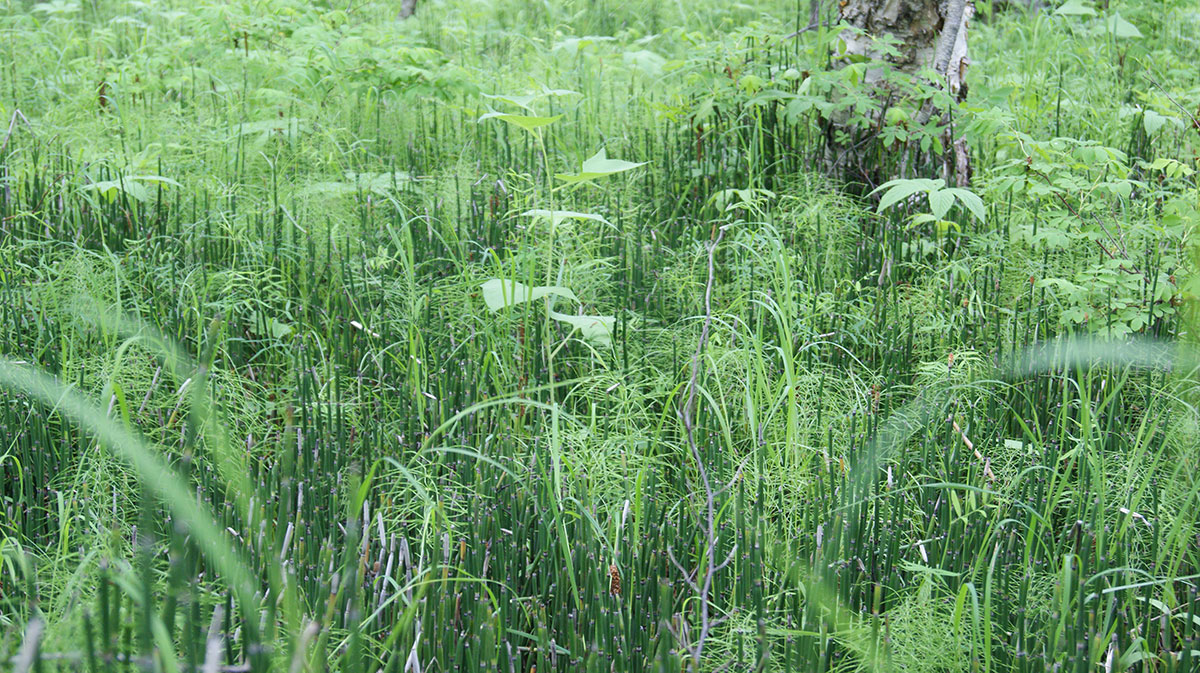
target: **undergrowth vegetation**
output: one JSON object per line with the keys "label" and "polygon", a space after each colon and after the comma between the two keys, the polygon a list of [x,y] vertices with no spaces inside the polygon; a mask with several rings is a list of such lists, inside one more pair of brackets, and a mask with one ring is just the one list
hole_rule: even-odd
{"label": "undergrowth vegetation", "polygon": [[[920,102],[945,95],[866,60],[837,66],[838,30],[805,27],[807,2],[432,0],[401,21],[393,2],[8,0],[0,3],[0,651],[12,670],[391,671],[1193,671],[1200,667],[1200,445],[1191,267],[1198,208],[1200,6],[1184,0],[1067,2],[1033,13],[1015,4],[977,0],[968,97],[954,108],[955,127],[972,148],[973,183],[961,189],[944,180],[940,120],[917,124]],[[893,85],[885,100],[863,82],[877,71]]]}

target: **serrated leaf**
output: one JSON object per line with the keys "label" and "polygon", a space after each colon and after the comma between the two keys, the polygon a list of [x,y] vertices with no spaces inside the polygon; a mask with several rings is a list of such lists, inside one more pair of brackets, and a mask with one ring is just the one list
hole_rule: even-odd
{"label": "serrated leaf", "polygon": [[612,332],[615,325],[615,316],[579,316],[559,313],[552,310],[548,313],[552,318],[571,325],[580,332],[584,339],[600,346],[607,346],[611,345]]}
{"label": "serrated leaf", "polygon": [[616,159],[607,159],[606,148],[602,148],[594,155],[582,163],[580,174],[556,174],[557,179],[570,183],[579,183],[622,172],[644,165],[647,162],[632,162]]}
{"label": "serrated leaf", "polygon": [[536,286],[531,288],[519,282],[499,279],[490,279],[480,286],[485,303],[490,310],[494,312],[504,308],[550,296],[560,296],[578,302],[577,298],[570,289],[559,286]]}

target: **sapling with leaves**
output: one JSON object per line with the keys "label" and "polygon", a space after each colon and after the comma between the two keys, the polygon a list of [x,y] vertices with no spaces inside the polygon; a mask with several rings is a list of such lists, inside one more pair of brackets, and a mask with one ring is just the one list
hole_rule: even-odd
{"label": "sapling with leaves", "polygon": [[[547,180],[541,193],[545,207],[530,209],[521,214],[548,225],[548,248],[543,286],[526,285],[511,279],[491,279],[482,285],[485,302],[492,312],[536,299],[545,299],[547,336],[551,337],[549,320],[553,319],[571,327],[571,333],[578,331],[584,340],[598,346],[609,346],[616,317],[566,314],[554,310],[556,297],[580,302],[569,289],[556,285],[554,269],[558,261],[555,248],[556,233],[559,225],[568,220],[608,224],[607,220],[596,214],[556,209],[556,193],[563,188],[589,184],[601,178],[631,170],[645,164],[609,158],[605,147],[583,162],[577,173],[558,173],[553,176],[564,184],[552,187],[547,179],[551,173],[545,143],[544,130],[559,120],[563,115],[541,116],[534,114],[533,104],[541,99],[579,95],[571,91],[544,88],[541,92],[522,95],[489,95],[485,97],[522,109],[522,114],[490,110],[479,118],[479,122],[495,119],[511,124],[532,135],[541,151]],[[566,342],[548,351],[547,361],[553,381],[553,356]],[[547,350],[552,339],[546,338]]]}
{"label": "sapling with leaves", "polygon": [[912,227],[933,222],[937,228],[939,234],[944,234],[950,227],[961,232],[961,228],[956,222],[945,219],[950,209],[956,205],[982,222],[986,219],[985,207],[981,198],[969,189],[957,187],[947,187],[943,181],[930,179],[893,179],[879,186],[871,194],[883,192],[876,210],[881,213],[895,206],[910,201],[922,193],[926,196],[930,212],[914,214],[910,220]]}
{"label": "sapling with leaves", "polygon": [[[534,285],[535,268],[531,265],[525,277],[528,284],[512,279],[492,278],[481,285],[484,302],[493,313],[518,305],[540,300],[544,307],[543,338],[551,396],[550,413],[554,430],[551,434],[551,477],[556,485],[562,485],[561,437],[558,431],[561,408],[552,388],[556,380],[554,357],[569,342],[569,338],[554,346],[557,339],[551,320],[563,323],[571,328],[568,335],[578,332],[589,347],[607,348],[611,346],[615,317],[563,313],[556,310],[556,299],[579,301],[571,290],[559,284],[565,259],[560,262],[556,250],[556,229],[566,220],[588,223],[608,223],[598,215],[556,209],[556,192],[562,189],[591,183],[600,178],[632,170],[644,164],[608,158],[605,147],[585,161],[578,173],[554,175],[564,185],[550,186],[551,173],[544,135],[546,128],[558,121],[562,115],[537,116],[532,106],[539,99],[578,95],[571,91],[544,89],[536,94],[516,96],[488,96],[490,98],[521,109],[525,114],[490,111],[479,118],[480,122],[497,119],[520,128],[534,137],[541,152],[545,179],[542,191],[543,207],[528,210],[523,214],[548,227],[548,235],[544,285]],[[583,603],[574,568],[574,559],[565,522],[567,511],[563,493],[557,486],[552,491],[554,526],[557,536],[557,549],[568,569],[567,576],[576,607],[582,608]],[[556,279],[554,272],[555,266],[560,268]],[[537,227],[529,227],[531,237]]]}
{"label": "sapling with leaves", "polygon": [[[913,214],[910,218],[909,229],[933,222],[937,236],[945,236],[952,227],[957,233],[962,230],[957,221],[946,219],[951,208],[957,206],[959,210],[970,214],[981,222],[986,219],[985,207],[981,198],[969,189],[956,187],[947,187],[943,181],[931,179],[895,179],[882,184],[870,194],[883,192],[876,211],[881,213],[889,209],[916,202],[922,194],[926,197],[931,212]],[[882,286],[891,274],[892,260],[888,237],[892,234],[885,229],[884,239],[880,243],[883,256],[877,283]]]}

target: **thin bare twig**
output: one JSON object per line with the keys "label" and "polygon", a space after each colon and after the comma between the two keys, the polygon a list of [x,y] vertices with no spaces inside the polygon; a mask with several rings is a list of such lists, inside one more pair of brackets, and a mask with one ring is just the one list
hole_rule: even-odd
{"label": "thin bare twig", "polygon": [[[782,38],[783,40],[787,40],[795,38],[805,33],[823,26],[819,18],[820,0],[810,0],[809,17],[809,21],[806,26]],[[826,27],[830,24],[824,24]]]}
{"label": "thin bare twig", "polygon": [[24,122],[26,126],[32,129],[32,124],[27,118],[19,109],[15,109],[10,119],[10,121],[3,143],[0,143],[0,152],[3,152],[11,138],[15,129],[18,118]]}
{"label": "thin bare twig", "polygon": [[1168,100],[1178,108],[1185,115],[1191,120],[1194,128],[1200,130],[1200,120],[1175,99],[1163,86],[1148,73],[1144,73],[1145,77],[1157,88],[1164,94]]}
{"label": "thin bare twig", "polygon": [[678,413],[684,427],[687,442],[692,458],[695,463],[705,498],[705,549],[703,566],[698,566],[695,572],[689,574],[675,559],[673,553],[668,554],[671,561],[683,574],[688,584],[698,593],[700,617],[699,630],[694,642],[680,643],[690,653],[694,672],[699,670],[705,642],[712,629],[722,621],[723,617],[714,619],[710,612],[710,596],[715,576],[733,560],[737,548],[735,544],[723,562],[716,563],[717,536],[715,519],[717,491],[713,489],[711,481],[695,439],[694,416],[698,392],[698,382],[701,356],[708,341],[712,322],[712,295],[715,282],[715,253],[729,225],[719,227],[715,237],[708,246],[708,274],[704,298],[705,316],[700,337],[692,359],[690,377],[684,402]]}

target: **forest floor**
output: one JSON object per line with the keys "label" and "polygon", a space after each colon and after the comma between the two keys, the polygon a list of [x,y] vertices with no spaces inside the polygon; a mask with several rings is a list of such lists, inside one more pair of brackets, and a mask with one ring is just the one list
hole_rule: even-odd
{"label": "forest floor", "polygon": [[[973,181],[960,191],[941,180],[941,127],[915,125],[916,104],[939,91],[928,83],[899,86],[884,108],[862,82],[873,61],[837,65],[838,32],[823,28],[784,38],[807,21],[807,3],[622,0],[422,2],[408,21],[384,1],[0,1],[0,666],[16,670],[571,671],[705,671],[1193,671],[1200,667],[1200,429],[1190,309],[1200,133],[1199,6],[1193,1],[1068,1],[1035,14],[976,0],[967,99],[953,108],[954,129],[972,148]],[[841,175],[825,175],[829,119],[873,132]]]}

